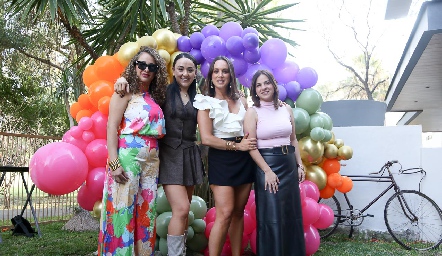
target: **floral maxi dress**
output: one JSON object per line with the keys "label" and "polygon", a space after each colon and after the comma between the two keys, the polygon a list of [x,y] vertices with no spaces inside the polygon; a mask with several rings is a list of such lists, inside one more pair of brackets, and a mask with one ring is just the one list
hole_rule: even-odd
{"label": "floral maxi dress", "polygon": [[128,104],[119,130],[118,155],[121,164],[129,179],[126,184],[119,184],[114,181],[109,168],[107,170],[103,194],[102,208],[98,246],[98,255],[106,256],[111,255],[154,255],[156,233],[155,228],[156,206],[156,198],[159,168],[158,145],[157,139],[163,137],[165,133],[165,122],[162,110],[146,92],[142,94],[134,94]]}

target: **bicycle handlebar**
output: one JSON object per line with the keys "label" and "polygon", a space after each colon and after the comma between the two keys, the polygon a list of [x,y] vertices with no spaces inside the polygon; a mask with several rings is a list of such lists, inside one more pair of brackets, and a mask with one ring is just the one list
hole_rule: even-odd
{"label": "bicycle handlebar", "polygon": [[[370,175],[381,174],[381,176],[383,175],[384,171],[390,167],[394,164],[401,164],[397,161],[399,160],[390,160],[392,161],[387,161],[381,168],[378,172],[373,172],[368,174]],[[401,168],[402,170],[402,165]]]}

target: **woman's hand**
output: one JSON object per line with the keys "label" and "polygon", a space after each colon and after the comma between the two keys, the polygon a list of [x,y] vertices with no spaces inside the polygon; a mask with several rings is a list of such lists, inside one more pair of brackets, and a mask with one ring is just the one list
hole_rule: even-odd
{"label": "woman's hand", "polygon": [[253,150],[257,148],[257,139],[255,138],[248,138],[249,134],[247,133],[243,138],[240,143],[236,144],[236,148],[239,150],[244,151],[248,151]]}
{"label": "woman's hand", "polygon": [[121,184],[125,184],[128,180],[129,179],[126,173],[122,167],[120,166],[114,171],[112,171],[112,176],[115,182]]}
{"label": "woman's hand", "polygon": [[265,172],[265,189],[266,191],[268,187],[270,193],[276,193],[278,190],[279,180],[277,176],[273,171],[270,170]]}
{"label": "woman's hand", "polygon": [[304,165],[299,164],[301,165],[298,165],[298,178],[299,182],[303,182],[305,179],[305,170],[303,166]]}
{"label": "woman's hand", "polygon": [[121,77],[117,79],[114,85],[114,91],[120,95],[120,97],[125,97],[123,96],[127,93],[125,92],[129,93],[129,85],[127,81],[124,77]]}

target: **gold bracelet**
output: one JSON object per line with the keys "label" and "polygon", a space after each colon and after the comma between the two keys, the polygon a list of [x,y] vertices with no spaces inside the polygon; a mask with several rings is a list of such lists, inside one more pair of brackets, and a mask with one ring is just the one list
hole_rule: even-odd
{"label": "gold bracelet", "polygon": [[119,158],[114,159],[116,160],[110,161],[109,160],[108,164],[112,171],[114,171],[118,169],[121,165],[120,160],[119,162]]}
{"label": "gold bracelet", "polygon": [[236,142],[233,141],[232,144],[232,149],[230,150],[235,150],[236,152]]}

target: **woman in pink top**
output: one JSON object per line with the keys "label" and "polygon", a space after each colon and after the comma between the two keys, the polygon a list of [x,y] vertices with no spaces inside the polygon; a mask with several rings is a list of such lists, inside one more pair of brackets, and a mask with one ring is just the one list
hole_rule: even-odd
{"label": "woman in pink top", "polygon": [[252,79],[251,94],[254,106],[247,110],[244,122],[244,132],[249,134],[250,138],[257,137],[257,149],[249,151],[257,166],[255,174],[255,197],[257,217],[257,255],[283,256],[288,255],[305,255],[304,234],[303,229],[301,204],[297,181],[302,182],[305,177],[299,150],[295,150],[298,144],[295,134],[295,124],[292,109],[288,106],[279,107],[277,84],[272,74],[266,70],[258,70]]}

